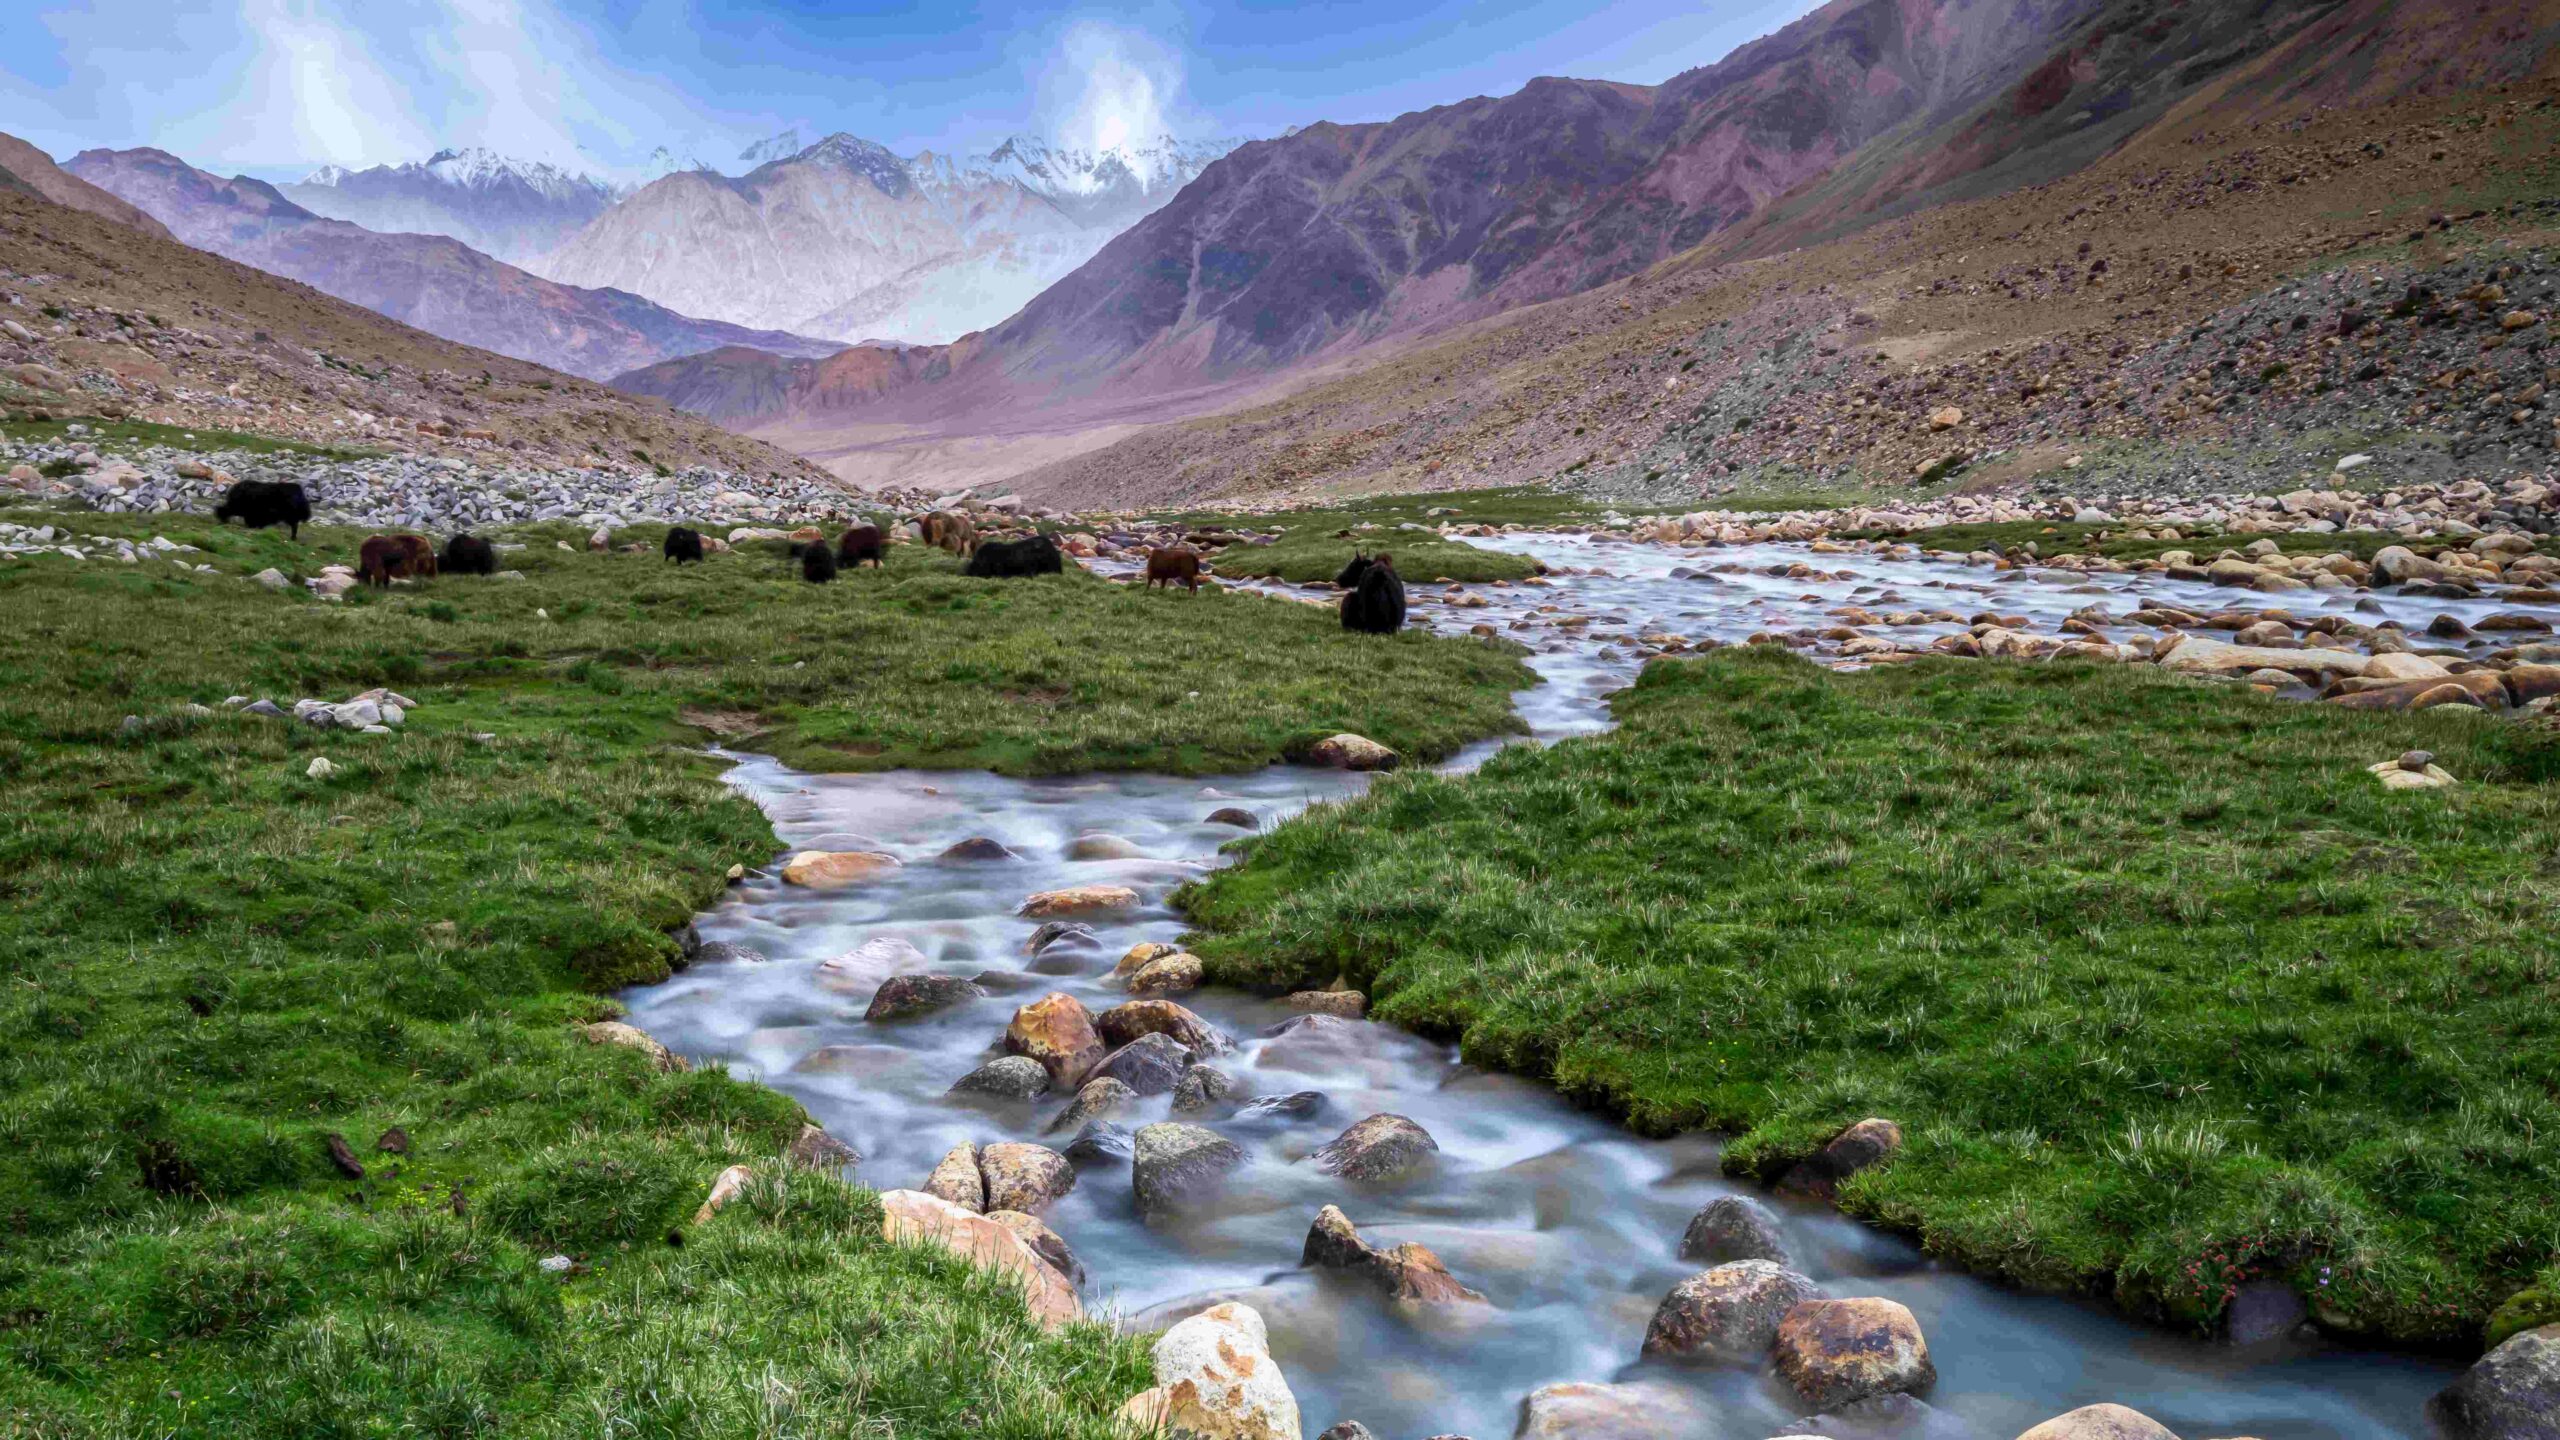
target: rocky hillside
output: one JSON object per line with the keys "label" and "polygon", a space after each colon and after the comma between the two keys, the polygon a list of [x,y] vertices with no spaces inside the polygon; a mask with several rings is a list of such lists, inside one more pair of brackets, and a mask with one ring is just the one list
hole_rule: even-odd
{"label": "rocky hillside", "polygon": [[68,172],[149,212],[186,243],[303,283],[447,339],[597,379],[679,355],[744,343],[785,354],[820,355],[837,348],[829,343],[689,318],[631,294],[564,285],[527,273],[443,236],[379,233],[342,221],[324,219],[284,198],[273,186],[241,176],[222,180],[157,149],[83,151],[64,166]]}
{"label": "rocky hillside", "polygon": [[15,136],[0,133],[0,176],[12,181],[21,193],[95,215],[154,236],[175,239],[159,221],[125,200],[61,170],[48,155]]}
{"label": "rocky hillside", "polygon": [[514,160],[483,149],[443,150],[425,161],[352,170],[326,165],[303,181],[278,187],[287,199],[319,216],[350,222],[376,232],[445,235],[500,261],[539,272],[541,258],[616,202],[621,191],[605,181],[544,164]]}
{"label": "rocky hillside", "polygon": [[859,340],[942,342],[1000,321],[1087,259],[1117,232],[1167,201],[1227,146],[1163,142],[1122,152],[1063,152],[1029,139],[1013,139],[986,156],[899,155],[869,140],[841,134],[762,162],[741,178],[703,169],[671,174],[648,185],[565,241],[539,268],[563,282],[628,290],[678,310],[744,324]]}
{"label": "rocky hillside", "polygon": [[0,188],[0,419],[22,421],[90,417],[250,435],[323,446],[654,477],[664,468],[705,467],[742,477],[819,478],[804,461],[680,412],[537,366],[437,338],[303,285],[36,195]]}

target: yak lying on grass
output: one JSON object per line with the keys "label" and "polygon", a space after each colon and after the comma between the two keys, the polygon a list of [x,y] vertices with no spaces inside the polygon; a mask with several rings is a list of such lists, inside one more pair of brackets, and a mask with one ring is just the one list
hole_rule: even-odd
{"label": "yak lying on grass", "polygon": [[1184,544],[1151,549],[1147,553],[1145,585],[1152,589],[1160,583],[1168,590],[1175,583],[1185,584],[1189,591],[1196,594],[1200,585],[1202,562],[1199,552]]}
{"label": "yak lying on grass", "polygon": [[233,518],[240,518],[247,529],[255,530],[281,524],[287,527],[292,538],[298,541],[298,526],[311,518],[312,511],[306,492],[300,483],[244,480],[233,483],[213,512],[218,523],[226,523]]}
{"label": "yak lying on grass", "polygon": [[975,578],[1015,578],[1062,573],[1064,566],[1063,555],[1055,541],[1047,535],[1037,534],[1022,539],[981,542],[970,559],[965,574]]}
{"label": "yak lying on grass", "polygon": [[451,536],[446,545],[438,565],[441,573],[488,576],[496,572],[495,550],[488,541],[465,532]]}
{"label": "yak lying on grass", "polygon": [[837,558],[842,568],[855,568],[867,561],[876,568],[885,568],[885,539],[880,528],[873,524],[862,524],[845,529],[839,540]]}
{"label": "yak lying on grass", "polygon": [[360,546],[358,572],[362,583],[379,588],[386,588],[396,578],[431,579],[439,573],[436,552],[424,537],[412,533],[388,536],[378,535],[367,538]]}
{"label": "yak lying on grass", "polygon": [[1354,560],[1361,568],[1352,592],[1344,597],[1340,611],[1345,630],[1391,636],[1403,627],[1407,613],[1406,591],[1387,553],[1364,561]]}
{"label": "yak lying on grass", "polygon": [[664,560],[680,564],[688,562],[701,563],[704,558],[703,538],[698,531],[678,524],[669,528],[663,541],[662,552]]}

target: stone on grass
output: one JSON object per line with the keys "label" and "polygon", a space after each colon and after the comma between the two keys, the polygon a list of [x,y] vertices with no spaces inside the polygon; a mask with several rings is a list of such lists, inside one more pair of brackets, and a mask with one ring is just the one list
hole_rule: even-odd
{"label": "stone on grass", "polygon": [[1379,1114],[1360,1120],[1311,1156],[1319,1169],[1354,1181],[1379,1181],[1397,1178],[1425,1164],[1439,1150],[1436,1142],[1422,1126],[1401,1115]]}
{"label": "stone on grass", "polygon": [[307,777],[316,780],[325,780],[337,773],[338,767],[326,757],[313,757],[305,771]]}
{"label": "stone on grass", "polygon": [[1069,1280],[1007,1226],[923,1192],[902,1190],[881,1193],[879,1199],[884,1215],[883,1236],[891,1242],[932,1245],[976,1265],[1008,1275],[1020,1284],[1034,1317],[1051,1330],[1082,1318],[1081,1305]]}
{"label": "stone on grass", "polygon": [[740,1194],[754,1177],[750,1167],[741,1164],[728,1167],[719,1173],[704,1200],[695,1213],[692,1223],[698,1225],[705,1223]]}
{"label": "stone on grass", "polygon": [[1765,1260],[1784,1265],[1790,1260],[1778,1218],[1766,1205],[1745,1196],[1725,1196],[1709,1203],[1693,1216],[1682,1237],[1679,1258],[1713,1264],[1723,1264],[1745,1260]]}
{"label": "stone on grass", "polygon": [[2076,1409],[2033,1426],[2019,1436],[2017,1440],[2179,1440],[2166,1426],[2140,1412],[2118,1404],[2102,1403]]}
{"label": "stone on grass", "polygon": [[1306,753],[1307,762],[1315,766],[1356,771],[1382,771],[1396,768],[1402,758],[1394,750],[1357,734],[1341,733],[1316,742]]}
{"label": "stone on grass", "polygon": [[1220,1186],[1226,1174],[1244,1163],[1245,1153],[1236,1145],[1204,1127],[1180,1122],[1159,1122],[1142,1127],[1135,1136],[1132,1163],[1132,1188],[1140,1218],[1150,1223],[1168,1219],[1199,1204]]}
{"label": "stone on grass", "polygon": [[785,883],[815,889],[837,889],[880,878],[900,868],[897,857],[880,852],[860,851],[837,852],[811,850],[796,853],[782,866],[781,877]]}
{"label": "stone on grass", "polygon": [[1754,1364],[1767,1352],[1783,1318],[1803,1302],[1819,1298],[1820,1290],[1809,1278],[1765,1259],[1748,1259],[1720,1265],[1683,1279],[1667,1293],[1649,1324],[1642,1346],[1644,1355]]}
{"label": "stone on grass", "polygon": [[1119,1414],[1134,1428],[1212,1440],[1301,1440],[1303,1432],[1297,1404],[1277,1363],[1270,1357],[1263,1319],[1250,1306],[1228,1301],[1169,1327],[1152,1349],[1156,1385],[1126,1401]]}
{"label": "stone on grass", "polygon": [[1871,1297],[1851,1299],[1814,1299],[1795,1306],[1779,1323],[1774,1348],[1778,1371],[1816,1410],[1829,1410],[1883,1393],[1918,1393],[1934,1383],[1935,1373],[1921,1329],[1909,1310],[1897,1302]]}
{"label": "stone on grass", "polygon": [[1040,1215],[1075,1187],[1075,1170],[1064,1156],[1043,1146],[1017,1142],[998,1142],[984,1147],[978,1158],[984,1181],[984,1209],[990,1212],[1009,1210]]}
{"label": "stone on grass", "polygon": [[2401,758],[2375,763],[2367,768],[2387,790],[2414,790],[2452,787],[2459,783],[2448,771],[2431,763],[2422,762],[2417,768],[2411,768]]}
{"label": "stone on grass", "polygon": [[983,1094],[1007,1099],[1024,1100],[1035,1098],[1049,1089],[1049,1073],[1038,1061],[1025,1056],[1005,1056],[982,1065],[952,1085],[951,1094]]}
{"label": "stone on grass", "polygon": [[634,1026],[622,1021],[599,1021],[575,1027],[590,1043],[618,1046],[637,1050],[647,1056],[655,1069],[663,1073],[682,1072],[688,1068],[686,1062],[654,1037]]}
{"label": "stone on grass", "polygon": [[861,1156],[853,1147],[838,1139],[816,1124],[804,1123],[798,1134],[785,1151],[785,1158],[789,1163],[806,1169],[835,1172],[860,1164]]}
{"label": "stone on grass", "polygon": [[1062,992],[1054,992],[1017,1010],[1004,1037],[1006,1052],[1030,1057],[1044,1065],[1054,1088],[1069,1089],[1079,1085],[1107,1051],[1090,1014],[1077,999]]}
{"label": "stone on grass", "polygon": [[1778,1184],[1781,1191],[1835,1200],[1838,1186],[1859,1172],[1887,1162],[1898,1152],[1903,1139],[1900,1127],[1891,1120],[1871,1117],[1860,1121],[1835,1136],[1823,1149],[1790,1169]]}

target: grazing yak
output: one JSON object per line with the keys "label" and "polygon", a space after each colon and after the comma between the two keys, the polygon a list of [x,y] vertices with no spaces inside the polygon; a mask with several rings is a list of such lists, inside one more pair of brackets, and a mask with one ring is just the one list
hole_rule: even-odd
{"label": "grazing yak", "polygon": [[838,572],[837,554],[822,541],[799,544],[794,547],[798,557],[802,579],[813,584],[824,584],[834,580]]}
{"label": "grazing yak", "polygon": [[1145,584],[1150,589],[1161,583],[1168,591],[1175,582],[1185,584],[1190,592],[1196,594],[1199,588],[1203,562],[1199,552],[1187,546],[1179,544],[1160,548],[1150,548],[1147,553]]}
{"label": "grazing yak", "polygon": [[1405,587],[1393,567],[1391,555],[1385,554],[1353,561],[1359,569],[1355,587],[1343,600],[1340,610],[1345,630],[1382,635],[1394,634],[1405,624],[1407,609]]}
{"label": "grazing yak", "polygon": [[359,577],[365,584],[386,589],[394,578],[429,579],[438,575],[438,565],[435,551],[424,537],[411,534],[389,536],[375,535],[362,542],[359,553]]}
{"label": "grazing yak", "polygon": [[704,560],[703,538],[699,532],[686,526],[678,525],[669,527],[663,542],[662,553],[664,561],[680,564],[687,562],[700,563]]}
{"label": "grazing yak", "polygon": [[1036,534],[1022,539],[979,543],[964,572],[973,578],[1013,578],[1062,573],[1064,566],[1063,555],[1054,539],[1044,534]]}
{"label": "grazing yak", "polygon": [[881,528],[873,523],[848,527],[839,538],[837,559],[844,569],[856,568],[867,561],[877,568],[885,568],[885,541]]}
{"label": "grazing yak", "polygon": [[298,541],[298,525],[310,520],[312,512],[306,492],[300,483],[242,480],[231,485],[213,513],[219,525],[239,517],[247,529],[256,530],[280,524],[287,526],[291,537]]}
{"label": "grazing yak", "polygon": [[465,532],[454,535],[448,540],[439,562],[439,573],[487,576],[496,573],[495,551],[488,541]]}
{"label": "grazing yak", "polygon": [[916,522],[919,536],[925,544],[943,549],[955,555],[965,557],[973,555],[981,542],[974,524],[963,515],[947,511],[934,511],[921,516]]}

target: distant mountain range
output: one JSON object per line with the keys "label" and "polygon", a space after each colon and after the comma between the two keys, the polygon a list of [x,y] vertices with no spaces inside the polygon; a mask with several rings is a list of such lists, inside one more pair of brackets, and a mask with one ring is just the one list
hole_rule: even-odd
{"label": "distant mountain range", "polygon": [[[163,150],[86,150],[61,167],[70,174],[141,209],[188,245],[285,277],[447,339],[595,379],[678,356],[739,344],[802,357],[822,356],[840,347],[829,342],[688,317],[628,293],[563,285],[499,261],[455,239],[433,234],[383,233],[305,210],[266,183],[238,175],[226,180],[196,169]],[[513,182],[485,193],[512,193]]]}
{"label": "distant mountain range", "polygon": [[539,259],[613,205],[625,191],[607,182],[546,164],[510,159],[485,149],[445,150],[422,162],[353,170],[327,165],[300,182],[276,187],[289,201],[318,216],[352,223],[377,232],[444,235],[509,264],[539,270]]}
{"label": "distant mountain range", "polygon": [[1012,138],[987,154],[957,157],[925,152],[903,158],[874,142],[839,133],[796,149],[798,134],[789,131],[742,154],[755,168],[738,177],[700,169],[668,174],[605,210],[532,267],[563,282],[628,290],[685,313],[854,341],[942,342],[996,324],[1098,252],[1112,237],[1160,207],[1237,142],[1181,142],[1168,137],[1147,145],[1095,152],[1054,148],[1033,138]]}

